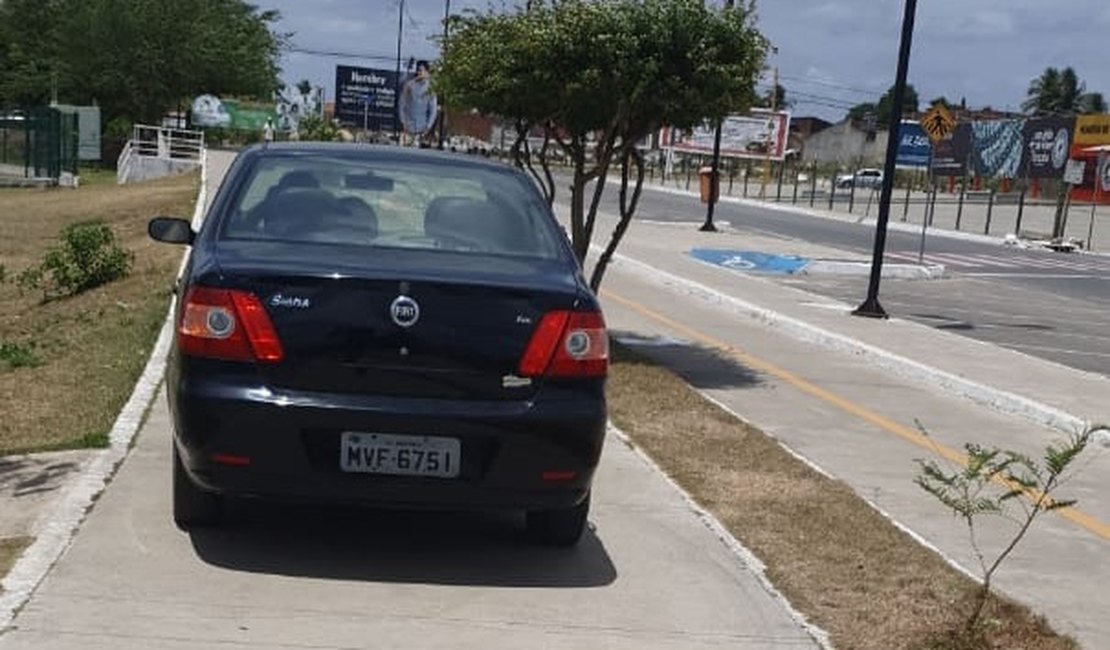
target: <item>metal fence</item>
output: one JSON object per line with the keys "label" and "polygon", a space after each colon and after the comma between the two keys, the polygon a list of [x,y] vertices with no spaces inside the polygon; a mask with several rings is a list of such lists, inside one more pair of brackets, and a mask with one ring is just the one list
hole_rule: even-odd
{"label": "metal fence", "polygon": [[53,108],[36,108],[0,113],[0,174],[28,178],[59,179],[63,173],[77,174],[79,134],[77,113],[67,114]]}
{"label": "metal fence", "polygon": [[[1049,239],[1056,233],[1065,238],[1077,240],[1088,250],[1110,251],[1110,205],[1073,201],[1058,190],[1059,183],[1042,183],[1038,193],[1024,181],[1002,185],[991,180],[975,184],[971,180],[930,177],[925,171],[899,170],[891,203],[890,220],[921,224],[924,220],[931,227],[998,236],[1010,234],[1033,239]],[[800,162],[773,163],[765,170],[762,161],[722,159],[720,169],[720,191],[722,196],[742,197],[846,213],[862,218],[877,216],[879,196],[878,187],[860,187],[848,179],[860,167],[822,165]],[[695,155],[679,158],[669,170],[657,157],[648,157],[647,182],[698,192],[699,169],[709,164],[709,158]]]}

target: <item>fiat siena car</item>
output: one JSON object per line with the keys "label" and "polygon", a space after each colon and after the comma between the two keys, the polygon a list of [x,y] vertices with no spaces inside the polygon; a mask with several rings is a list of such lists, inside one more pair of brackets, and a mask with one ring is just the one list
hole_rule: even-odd
{"label": "fiat siena car", "polygon": [[177,289],[176,336],[166,374],[174,429],[173,498],[175,521],[183,528],[220,522],[227,497],[242,497],[372,504],[404,508],[515,509],[526,513],[527,532],[539,543],[573,545],[583,532],[606,425],[605,380],[608,368],[608,341],[603,317],[559,224],[531,181],[517,170],[485,161],[427,151],[362,146],[288,143],[249,148],[235,159],[198,232],[181,219],[155,218],[148,226],[154,240],[193,245]]}

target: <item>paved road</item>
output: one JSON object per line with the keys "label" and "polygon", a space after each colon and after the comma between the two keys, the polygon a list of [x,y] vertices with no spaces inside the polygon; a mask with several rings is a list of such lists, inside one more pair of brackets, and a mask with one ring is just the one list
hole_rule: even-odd
{"label": "paved road", "polygon": [[[940,237],[928,238],[926,261],[943,264],[951,271],[950,279],[930,282],[884,280],[880,302],[892,314],[1045,358],[1079,369],[1110,376],[1110,256],[1053,253]],[[742,231],[760,235],[816,243],[858,254],[870,254],[875,228],[871,226],[725,202],[718,205],[717,218]],[[647,188],[638,209],[639,219],[698,223],[704,220],[704,208],[696,199]],[[777,276],[777,280],[856,305],[866,293],[867,277]],[[916,262],[920,237],[914,234],[892,231],[888,233],[888,262]],[[609,189],[601,209],[616,212],[616,193]]]}
{"label": "paved road", "polygon": [[[126,462],[88,516],[74,542],[0,640],[0,650],[248,648],[641,648],[680,649],[724,647],[757,650],[816,648],[816,644],[765,586],[701,520],[679,492],[641,457],[610,435],[597,477],[590,531],[575,550],[538,549],[523,543],[519,516],[386,513],[364,510],[252,506],[237,508],[235,525],[185,534],[173,526],[170,513],[170,420],[164,394],[159,394]],[[216,153],[210,181],[215,186],[228,158]]]}

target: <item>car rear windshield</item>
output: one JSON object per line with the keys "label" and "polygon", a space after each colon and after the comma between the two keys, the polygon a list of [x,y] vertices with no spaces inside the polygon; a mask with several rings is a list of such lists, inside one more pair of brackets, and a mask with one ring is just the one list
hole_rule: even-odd
{"label": "car rear windshield", "polygon": [[272,155],[258,158],[233,201],[233,208],[221,227],[221,236],[229,239],[443,250],[465,253],[555,258],[560,254],[559,231],[550,218],[546,204],[526,179],[505,171],[464,164],[452,165],[439,161],[371,160],[350,157],[317,155]]}

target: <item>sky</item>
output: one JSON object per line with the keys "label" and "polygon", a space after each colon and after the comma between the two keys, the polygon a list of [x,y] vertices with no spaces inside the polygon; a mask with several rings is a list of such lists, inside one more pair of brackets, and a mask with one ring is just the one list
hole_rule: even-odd
{"label": "sky", "polygon": [[[924,102],[943,95],[956,102],[965,97],[970,107],[1019,110],[1030,81],[1048,67],[1073,66],[1090,91],[1103,92],[1110,99],[1110,63],[1105,46],[1110,39],[1110,2],[1101,0],[919,0],[909,77]],[[777,68],[795,117],[816,116],[835,121],[841,119],[850,105],[876,100],[894,81],[904,0],[757,0],[758,27],[777,49],[767,63]],[[263,9],[278,9],[283,17],[277,29],[292,33],[293,50],[282,57],[283,78],[290,84],[305,79],[324,87],[329,101],[333,98],[336,64],[395,68],[400,0],[253,0]],[[445,0],[404,0],[402,60],[437,57],[437,46],[429,37],[441,33]],[[516,0],[449,0],[452,14],[467,8],[483,10],[516,5]],[[772,73],[769,69],[762,84],[769,85]]]}

